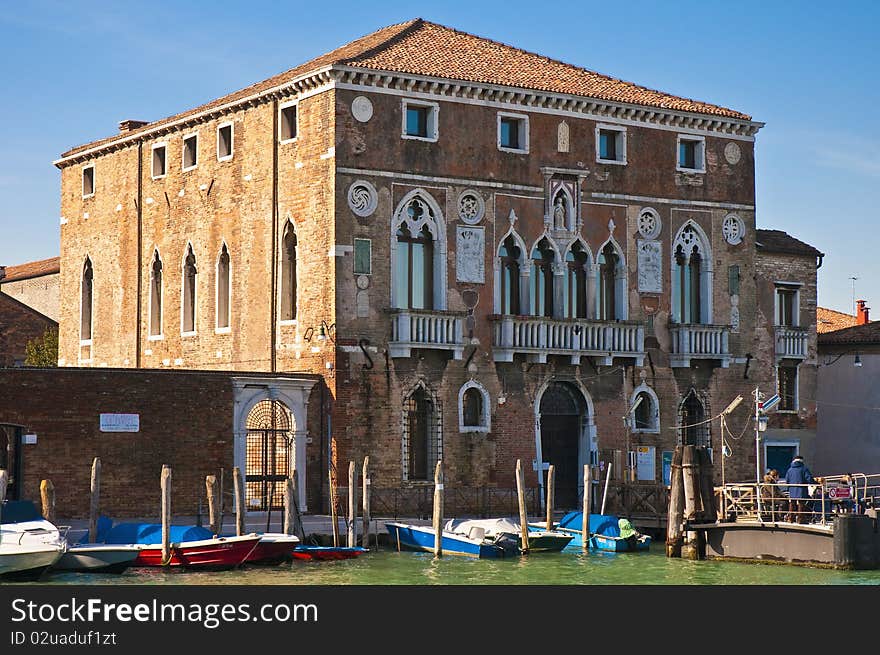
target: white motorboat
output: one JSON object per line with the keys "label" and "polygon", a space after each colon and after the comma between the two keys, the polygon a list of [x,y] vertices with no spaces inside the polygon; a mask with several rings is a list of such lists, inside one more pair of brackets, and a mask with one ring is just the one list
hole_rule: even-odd
{"label": "white motorboat", "polygon": [[140,552],[142,547],[136,544],[125,545],[103,544],[69,544],[67,550],[53,566],[54,570],[70,572],[109,573],[121,573],[135,562]]}
{"label": "white motorboat", "polygon": [[0,577],[23,579],[37,579],[60,558],[67,548],[66,540],[56,526],[42,518],[32,503],[28,501],[8,501],[3,504],[0,514]]}

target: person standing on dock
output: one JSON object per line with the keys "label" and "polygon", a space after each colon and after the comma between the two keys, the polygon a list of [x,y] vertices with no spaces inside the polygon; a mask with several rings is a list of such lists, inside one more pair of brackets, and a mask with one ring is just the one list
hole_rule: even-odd
{"label": "person standing on dock", "polygon": [[788,521],[794,523],[807,523],[806,513],[808,506],[808,500],[810,496],[807,485],[815,484],[814,478],[804,462],[804,458],[800,455],[796,455],[793,460],[785,476],[785,481],[788,485],[789,507]]}

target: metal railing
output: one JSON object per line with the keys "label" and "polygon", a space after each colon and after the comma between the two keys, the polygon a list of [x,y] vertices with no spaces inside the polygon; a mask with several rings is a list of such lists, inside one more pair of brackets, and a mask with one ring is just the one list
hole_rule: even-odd
{"label": "metal railing", "polygon": [[725,366],[730,360],[729,335],[729,327],[718,325],[686,324],[672,324],[670,328],[672,339],[672,349],[671,366],[690,366],[690,359],[720,359]]}
{"label": "metal railing", "polygon": [[460,358],[464,348],[463,325],[464,313],[407,309],[392,310],[391,339],[389,343],[389,353],[391,357],[409,357],[413,348],[428,348],[454,351],[456,359]]}
{"label": "metal railing", "polygon": [[806,328],[789,326],[775,326],[776,346],[776,355],[780,358],[806,358],[807,354],[807,332]]}
{"label": "metal railing", "polygon": [[524,353],[540,355],[557,354],[579,357],[583,355],[611,358],[615,356],[634,357],[640,360],[644,357],[644,329],[641,324],[615,321],[598,321],[583,319],[559,319],[546,317],[502,315],[495,317],[494,337],[495,361],[511,361],[513,353]]}

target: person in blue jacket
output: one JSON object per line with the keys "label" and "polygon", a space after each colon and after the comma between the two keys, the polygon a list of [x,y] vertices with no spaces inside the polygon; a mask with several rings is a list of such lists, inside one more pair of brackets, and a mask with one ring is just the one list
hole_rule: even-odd
{"label": "person in blue jacket", "polygon": [[808,522],[807,511],[810,494],[807,485],[817,484],[810,471],[806,466],[802,455],[796,455],[793,460],[785,476],[785,481],[788,485],[789,503],[789,513],[787,518],[788,522],[804,523]]}

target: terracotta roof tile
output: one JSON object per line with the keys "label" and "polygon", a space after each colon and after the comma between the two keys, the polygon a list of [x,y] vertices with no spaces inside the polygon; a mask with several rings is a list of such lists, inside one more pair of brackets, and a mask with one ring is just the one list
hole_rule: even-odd
{"label": "terracotta roof tile", "polygon": [[864,324],[845,328],[819,334],[817,342],[821,345],[846,344],[876,345],[880,343],[880,321],[874,321]]}
{"label": "terracotta roof tile", "polygon": [[[716,105],[676,96],[607,76],[504,44],[420,19],[415,19],[404,23],[388,26],[278,75],[198,107],[148,124],[125,133],[126,137],[256,94],[291,81],[303,75],[331,65],[345,65],[358,68],[405,73],[575,95],[604,100],[750,121],[749,115]],[[116,135],[73,148],[62,154],[62,158],[115,140],[121,136]]]}
{"label": "terracotta roof tile", "polygon": [[756,229],[756,247],[760,250],[764,251],[816,257],[825,256],[822,252],[812,246],[801,241],[780,230]]}
{"label": "terracotta roof tile", "polygon": [[857,325],[857,317],[852,315],[822,307],[817,307],[817,333],[821,334],[850,327]]}
{"label": "terracotta roof tile", "polygon": [[15,265],[5,267],[5,275],[0,282],[4,283],[21,280],[53,274],[58,274],[60,271],[60,257],[55,257],[47,259]]}

